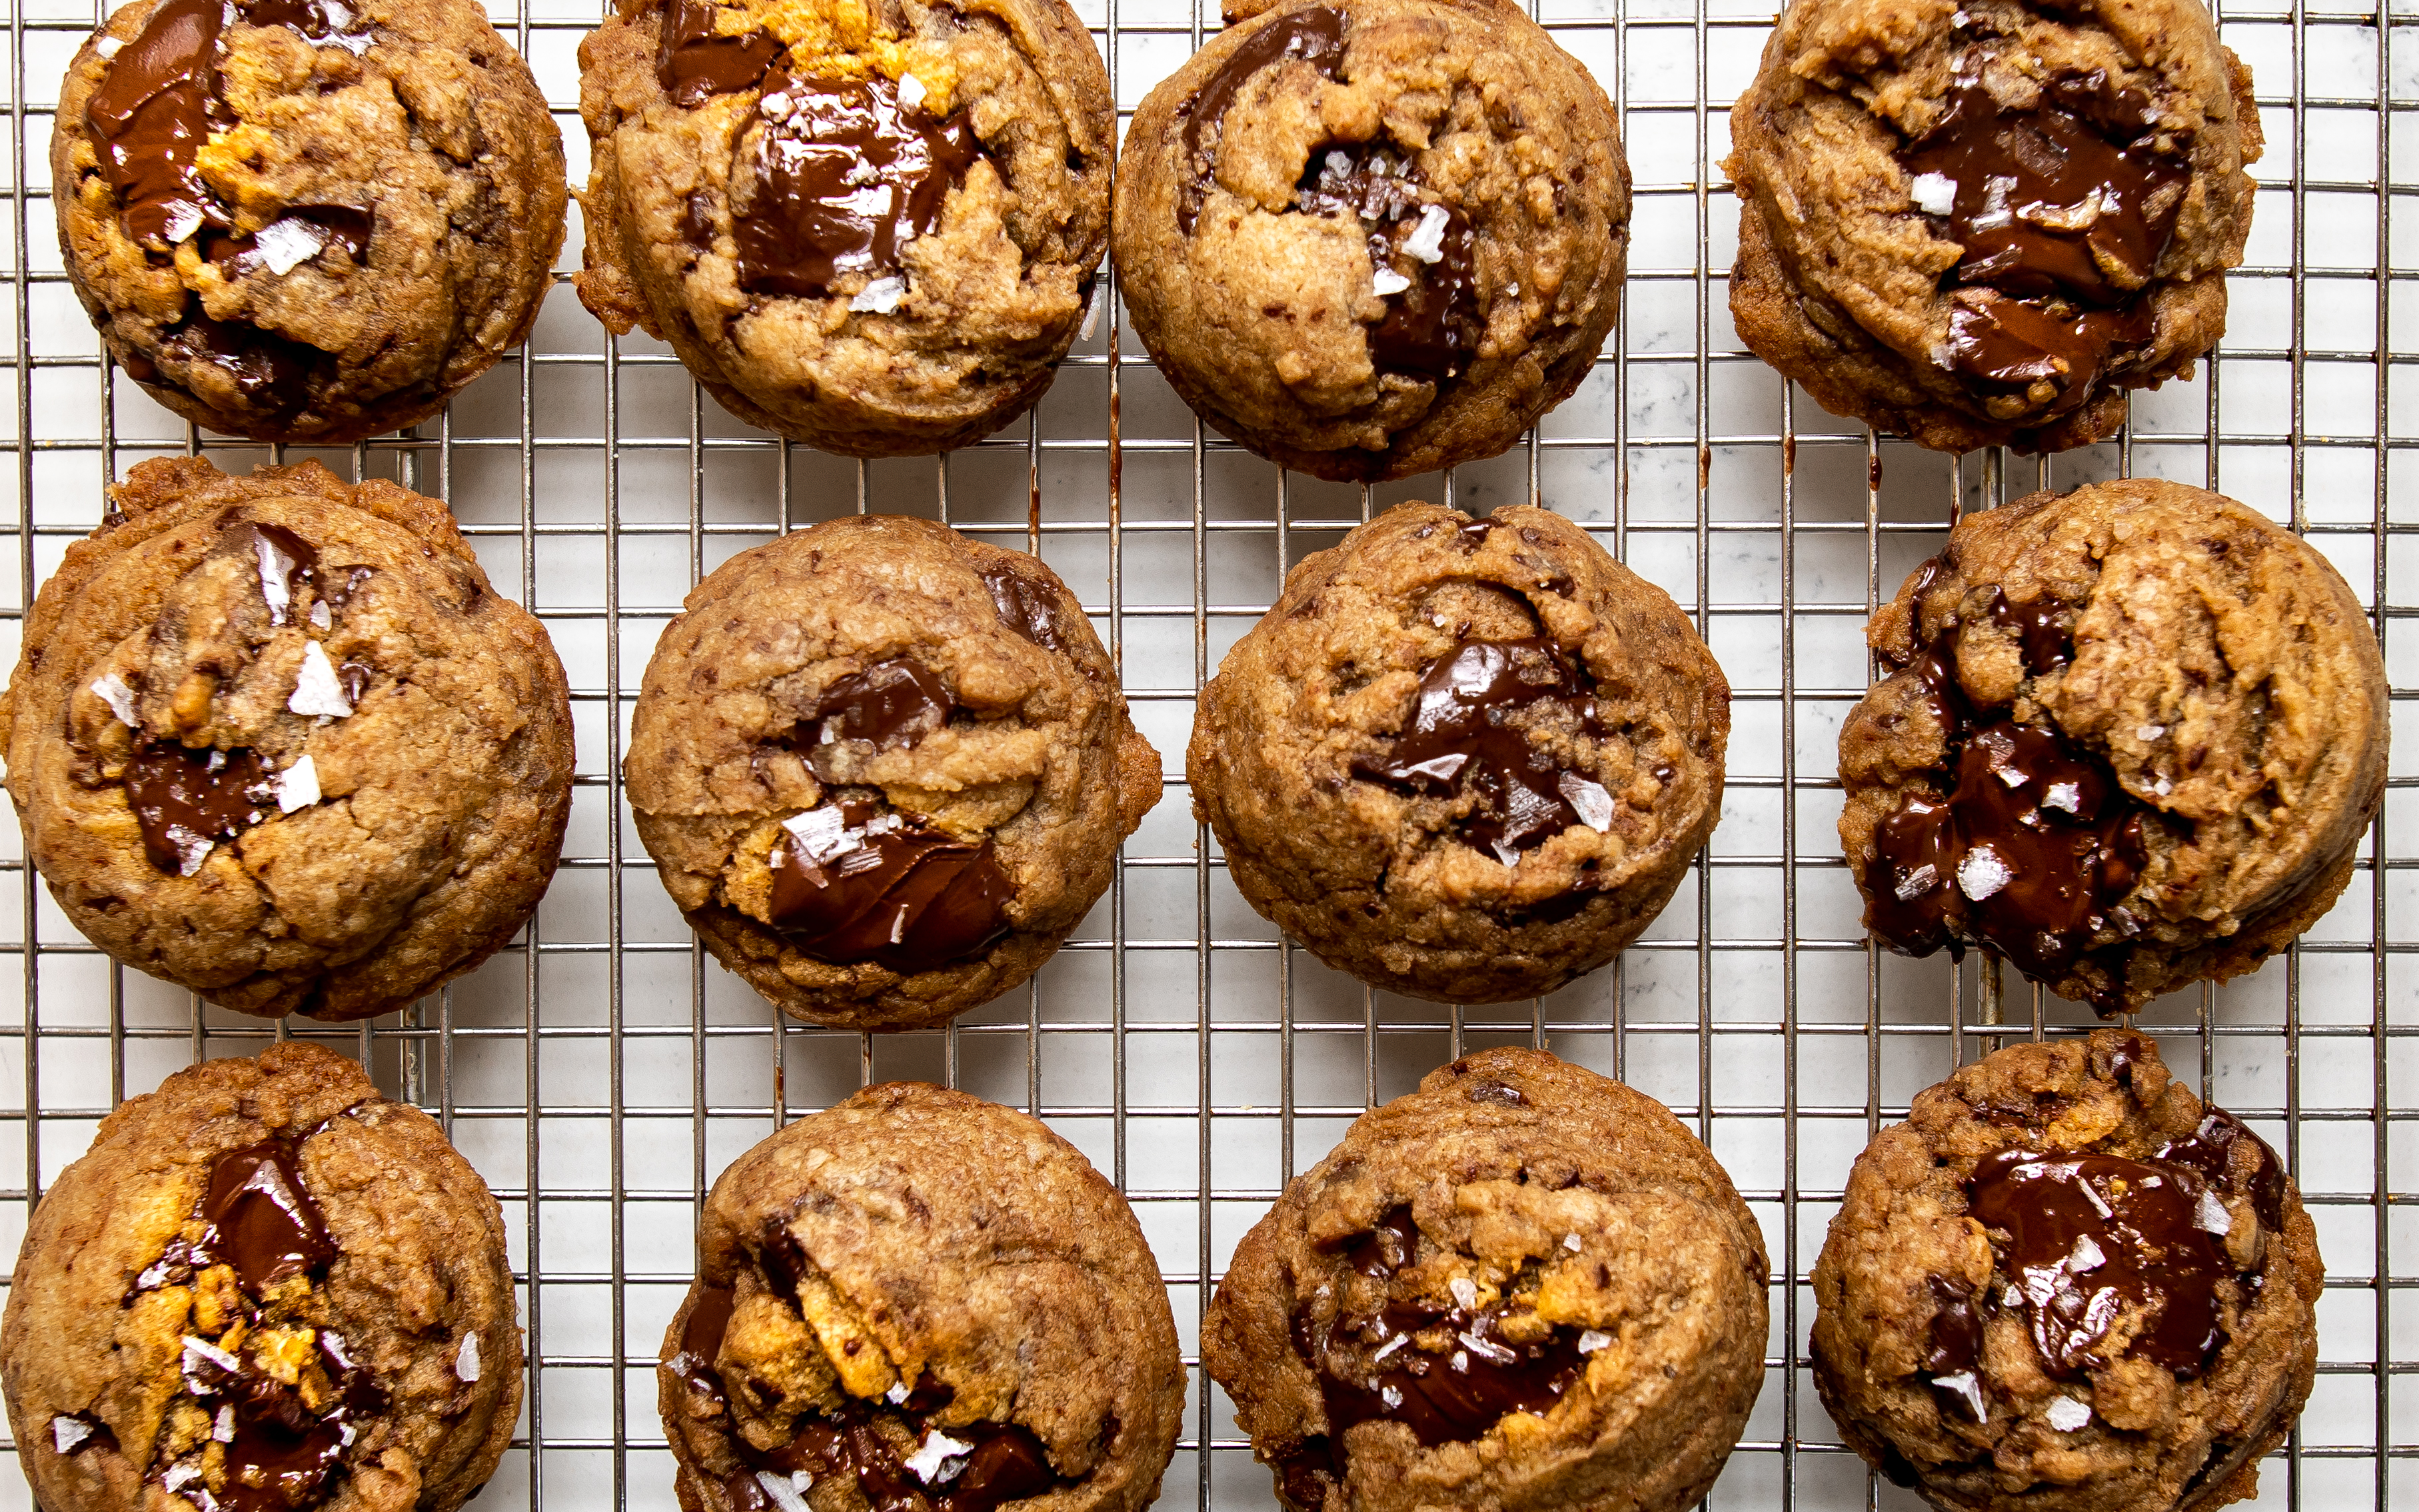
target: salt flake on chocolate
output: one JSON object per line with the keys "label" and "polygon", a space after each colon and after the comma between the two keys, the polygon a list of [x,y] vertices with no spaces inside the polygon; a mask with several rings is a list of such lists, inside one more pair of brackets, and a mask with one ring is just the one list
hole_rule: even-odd
{"label": "salt flake on chocolate", "polygon": [[923,83],[912,73],[900,75],[897,92],[899,105],[903,110],[919,108],[927,99],[928,91]]}
{"label": "salt flake on chocolate", "polygon": [[1976,1376],[1969,1371],[1933,1378],[1932,1383],[1934,1387],[1954,1393],[1962,1397],[1971,1409],[1979,1422],[1987,1422],[1987,1412],[1982,1393]]}
{"label": "salt flake on chocolate", "polygon": [[872,280],[850,301],[849,309],[854,313],[893,314],[900,307],[907,292],[906,280],[901,276],[890,275]]}
{"label": "salt flake on chocolate", "polygon": [[2226,1237],[2230,1231],[2232,1225],[2231,1214],[2222,1200],[2211,1190],[2203,1188],[2200,1194],[2196,1217],[2196,1227],[2221,1238]]}
{"label": "salt flake on chocolate", "polygon": [[1562,795],[1577,812],[1581,822],[1600,833],[1609,832],[1614,814],[1614,806],[1609,791],[1595,781],[1572,772],[1563,772],[1558,776],[1558,786]]}
{"label": "salt flake on chocolate", "polygon": [[1373,274],[1372,286],[1374,295],[1381,298],[1388,297],[1405,292],[1412,286],[1410,279],[1390,268],[1378,269]]}
{"label": "salt flake on chocolate", "polygon": [[1610,1347],[1613,1342],[1613,1336],[1605,1331],[1589,1329],[1582,1332],[1577,1342],[1577,1350],[1583,1355],[1591,1354]]}
{"label": "salt flake on chocolate", "polygon": [[1910,185],[1911,196],[1918,208],[1929,215],[1946,217],[1952,213],[1957,184],[1945,174],[1928,173],[1915,177]]}
{"label": "salt flake on chocolate", "polygon": [[289,711],[308,717],[345,717],[353,713],[353,704],[346,694],[336,671],[320,641],[307,641],[295,689],[288,701]]}
{"label": "salt flake on chocolate", "polygon": [[255,238],[255,246],[271,273],[283,276],[324,249],[329,239],[326,230],[310,221],[289,216],[282,218],[262,228]]}
{"label": "salt flake on chocolate", "polygon": [[1434,264],[1441,260],[1443,237],[1449,224],[1449,213],[1443,206],[1431,203],[1423,208],[1420,221],[1401,245],[1405,253],[1424,263]]}
{"label": "salt flake on chocolate", "polygon": [[905,1467],[927,1486],[934,1486],[955,1478],[963,1468],[966,1457],[971,1454],[974,1446],[971,1442],[956,1440],[936,1428],[930,1430],[915,1454],[905,1461]]}
{"label": "salt flake on chocolate", "polygon": [[1975,845],[1958,864],[1957,876],[1959,887],[1970,900],[1977,902],[1987,900],[2012,880],[2012,872],[1995,850],[1987,845]]}

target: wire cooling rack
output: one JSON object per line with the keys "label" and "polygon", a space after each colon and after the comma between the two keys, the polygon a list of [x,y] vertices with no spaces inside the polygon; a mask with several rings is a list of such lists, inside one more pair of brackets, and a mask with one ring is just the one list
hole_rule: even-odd
{"label": "wire cooling rack", "polygon": [[[1962,509],[2130,471],[2218,487],[2308,534],[2372,609],[2403,727],[2418,693],[2419,530],[2419,0],[2371,11],[2226,5],[2225,37],[2254,67],[2269,148],[2226,347],[2195,378],[2137,398],[2128,436],[2046,462],[1981,453],[1952,461],[1830,418],[1738,347],[1725,307],[1737,210],[1720,174],[1729,103],[1753,72],[1771,0],[1548,0],[1543,20],[1615,95],[1638,188],[1624,323],[1582,391],[1506,457],[1373,492],[1291,477],[1203,432],[1115,319],[1088,330],[1031,423],[950,457],[859,465],[781,444],[726,417],[655,343],[611,340],[559,285],[531,343],[417,434],[316,455],[341,474],[391,476],[450,501],[497,583],[543,617],[571,673],[580,766],[566,858],[534,925],[483,969],[409,1012],[352,1028],[245,1020],[113,965],[79,938],[27,873],[13,825],[0,846],[0,1256],[13,1250],[33,1203],[113,1103],[193,1061],[304,1034],[359,1054],[387,1088],[435,1112],[503,1202],[531,1348],[526,1418],[480,1509],[673,1506],[650,1365],[691,1268],[696,1205],[721,1165],[777,1126],[878,1078],[942,1080],[1045,1117],[1129,1194],[1159,1257],[1190,1359],[1206,1295],[1242,1230],[1360,1113],[1465,1048],[1535,1041],[1659,1096],[1712,1145],[1761,1218],[1776,1270],[1766,1386],[1712,1504],[1724,1507],[1915,1507],[1843,1449],[1807,1384],[1808,1273],[1854,1154],[1923,1087],[2008,1038],[2073,1032],[2088,1016],[2007,976],[1876,953],[1836,845],[1835,729],[1869,677],[1861,625]],[[1050,561],[1092,611],[1170,779],[1096,911],[1035,982],[941,1032],[867,1038],[791,1025],[700,953],[623,816],[618,769],[631,702],[654,639],[703,571],[777,532],[866,508],[928,516]],[[1724,823],[1661,919],[1619,963],[1541,1002],[1461,1011],[1366,992],[1284,942],[1240,901],[1190,810],[1180,764],[1195,688],[1274,595],[1284,569],[1387,503],[1417,496],[1476,510],[1535,498],[1577,519],[1692,612],[1735,687]],[[2419,1499],[2419,1194],[2414,762],[2403,754],[2343,902],[2289,954],[2246,980],[2165,999],[2140,1017],[2181,1072],[2265,1132],[2299,1175],[2328,1258],[2319,1383],[2298,1435],[2262,1472],[2262,1506],[2389,1507]],[[66,0],[20,0],[8,15],[6,290],[14,347],[0,362],[0,528],[18,565],[0,586],[0,657],[13,661],[23,607],[132,461],[198,448],[238,471],[278,454],[195,436],[110,370],[59,269],[45,161],[58,79],[96,13]],[[1127,110],[1216,29],[1208,0],[1080,0]],[[1223,1397],[1196,1375],[1186,1436],[1165,1480],[1165,1506],[1269,1508],[1273,1498]],[[495,18],[532,60],[585,181],[575,54],[593,5],[533,0]],[[0,1473],[0,1510],[30,1504],[22,1476]]]}

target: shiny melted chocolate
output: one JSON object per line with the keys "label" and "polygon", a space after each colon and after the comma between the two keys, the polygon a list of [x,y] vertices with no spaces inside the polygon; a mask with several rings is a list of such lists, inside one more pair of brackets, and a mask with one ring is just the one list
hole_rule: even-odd
{"label": "shiny melted chocolate", "polygon": [[[1368,332],[1372,358],[1377,366],[1439,381],[1457,377],[1474,357],[1483,329],[1476,276],[1474,227],[1458,208],[1421,195],[1418,170],[1385,147],[1328,148],[1315,156],[1296,194],[1296,204],[1305,214],[1354,216],[1364,226],[1373,272],[1408,279],[1408,286],[1385,296],[1386,315]],[[1408,250],[1424,223],[1441,224],[1434,259],[1426,260]]]}
{"label": "shiny melted chocolate", "polygon": [[[934,1421],[954,1399],[953,1390],[926,1374],[901,1401],[871,1404],[849,1399],[836,1414],[800,1418],[790,1443],[759,1450],[732,1427],[726,1427],[732,1451],[744,1467],[724,1479],[725,1493],[739,1512],[775,1512],[778,1504],[764,1487],[765,1478],[794,1488],[793,1475],[849,1475],[874,1512],[992,1512],[1007,1503],[1032,1497],[1062,1485],[1037,1437],[1021,1425],[982,1422],[943,1427]],[[735,1293],[729,1288],[701,1287],[683,1327],[680,1349],[665,1366],[717,1415],[728,1414],[728,1392],[715,1365],[733,1309]],[[911,1469],[879,1425],[886,1419],[898,1424],[919,1447],[935,1430],[970,1448],[937,1464],[929,1480]],[[796,1273],[768,1266],[765,1276],[784,1294],[794,1294]]]}
{"label": "shiny melted chocolate", "polygon": [[[1918,957],[1979,939],[2036,978],[2056,978],[2069,969],[2104,928],[2128,924],[2120,906],[2149,860],[2145,811],[2103,761],[2046,726],[1992,717],[1969,705],[1956,677],[1956,647],[1962,627],[1953,625],[1921,643],[1903,670],[1913,670],[1946,739],[1945,797],[1910,790],[1874,829],[1872,856],[1861,867],[1869,927],[1892,949]],[[2072,660],[2071,622],[2064,609],[2043,600],[2014,605],[1996,594],[1989,617],[2015,634],[2027,674],[2040,676]],[[1914,594],[1919,609],[1926,575]],[[2115,998],[2095,1005],[2113,1011]]]}
{"label": "shiny melted chocolate", "polygon": [[129,803],[136,818],[146,856],[157,869],[171,875],[193,876],[216,843],[228,841],[278,812],[276,777],[254,749],[192,749],[173,740],[148,740],[140,745],[127,764],[123,777]]}
{"label": "shiny melted chocolate", "polygon": [[1965,1184],[1969,1214],[1991,1230],[1999,1269],[2012,1279],[2044,1368],[2069,1380],[2108,1365],[2118,1352],[2103,1347],[2112,1328],[2128,1316],[2136,1321],[2123,1350],[2189,1379],[2204,1371],[2225,1339],[2219,1283],[2234,1273],[2222,1238],[2228,1220],[2202,1200],[2214,1185],[2197,1165],[2169,1158],[2173,1146],[2149,1162],[2096,1154],[2048,1154],[2009,1149],[1983,1159]]}
{"label": "shiny melted chocolate", "polygon": [[[1328,1424],[1327,1434],[1309,1439],[1276,1464],[1285,1499],[1300,1509],[1322,1504],[1324,1477],[1341,1482],[1346,1469],[1342,1443],[1348,1428],[1363,1422],[1394,1421],[1410,1427],[1424,1447],[1480,1438],[1510,1412],[1548,1412],[1583,1371],[1576,1330],[1557,1327],[1544,1342],[1516,1345],[1493,1336],[1503,1311],[1502,1304],[1472,1309],[1417,1299],[1389,1303],[1372,1316],[1340,1316],[1322,1331],[1306,1311],[1296,1315],[1292,1327],[1295,1349],[1318,1378]],[[1384,1212],[1372,1231],[1346,1246],[1347,1267],[1375,1281],[1387,1282],[1417,1258],[1420,1233],[1407,1205]]]}
{"label": "shiny melted chocolate", "polygon": [[828,802],[785,822],[783,835],[768,857],[774,873],[768,921],[816,959],[841,965],[871,962],[908,976],[984,952],[1010,928],[1007,908],[1015,892],[988,839],[972,844],[863,802]]}
{"label": "shiny melted chocolate", "polygon": [[1016,634],[1045,650],[1063,653],[1068,647],[1059,633],[1054,608],[1045,590],[1010,568],[996,565],[980,573],[1001,623]]}
{"label": "shiny melted chocolate", "polygon": [[1507,717],[1543,706],[1564,709],[1582,733],[1603,735],[1587,678],[1545,638],[1507,641],[1464,641],[1425,670],[1410,717],[1383,757],[1354,759],[1351,775],[1418,795],[1473,798],[1469,813],[1457,823],[1458,836],[1511,866],[1521,852],[1586,819],[1589,809],[1609,825],[1612,800],[1599,783],[1563,769]]}
{"label": "shiny melted chocolate", "polygon": [[86,105],[86,123],[103,173],[119,196],[127,234],[155,251],[164,251],[205,226],[224,228],[232,223],[196,167],[197,153],[212,131],[231,124],[215,96],[216,61],[224,14],[223,0],[166,0],[133,40],[121,49]]}
{"label": "shiny melted chocolate", "polygon": [[[372,210],[341,206],[296,206],[283,212],[270,229],[316,243],[312,256],[331,246],[342,249],[356,265],[365,266],[376,218]],[[256,235],[224,236],[214,235],[205,238],[205,256],[232,274],[244,271],[262,257]]]}
{"label": "shiny melted chocolate", "polygon": [[2003,111],[1982,83],[1983,53],[1970,53],[1936,122],[1900,155],[1910,177],[1936,176],[1952,186],[1949,214],[1935,218],[1964,252],[1948,279],[1968,287],[1954,297],[1946,363],[1986,389],[2019,392],[2045,380],[2057,391],[2043,415],[2069,413],[2090,398],[2111,361],[2151,342],[2155,329],[2148,303],[2136,296],[2171,238],[2191,171],[2177,137],[2161,133],[2150,99],[2097,70],[2063,70],[2043,83],[2034,110]]}
{"label": "shiny melted chocolate", "polygon": [[[182,1389],[207,1413],[226,1412],[232,1431],[223,1447],[223,1476],[217,1491],[205,1489],[200,1450],[161,1468],[153,1478],[166,1492],[227,1512],[295,1512],[322,1501],[362,1419],[385,1411],[390,1399],[366,1367],[352,1358],[341,1335],[323,1326],[315,1333],[313,1363],[332,1390],[318,1411],[308,1406],[299,1386],[278,1381],[239,1347],[234,1368],[190,1346],[182,1361]],[[223,1152],[214,1162],[193,1216],[203,1225],[198,1238],[174,1238],[159,1261],[137,1277],[136,1291],[191,1284],[201,1272],[222,1263],[232,1270],[244,1295],[244,1321],[261,1323],[260,1300],[269,1287],[295,1276],[320,1277],[340,1254],[318,1208],[300,1180],[296,1139],[276,1138]]]}
{"label": "shiny melted chocolate", "polygon": [[899,274],[904,244],[937,225],[948,193],[983,152],[964,111],[941,121],[900,102],[897,85],[884,76],[861,81],[795,76],[776,69],[764,76],[760,126],[742,139],[751,191],[733,225],[741,286],[751,292],[810,298],[831,297],[836,282],[851,274],[877,278]]}
{"label": "shiny melted chocolate", "polygon": [[1212,170],[1204,149],[1204,139],[1213,128],[1220,129],[1238,94],[1254,75],[1288,58],[1301,59],[1332,80],[1336,78],[1344,54],[1347,20],[1339,11],[1324,7],[1312,7],[1272,20],[1252,31],[1193,96],[1180,135],[1191,165],[1176,206],[1180,233],[1192,236]]}
{"label": "shiny melted chocolate", "polygon": [[824,780],[834,780],[827,753],[837,742],[865,742],[881,750],[911,747],[943,724],[957,704],[941,679],[911,657],[897,657],[879,662],[827,685],[800,724],[816,732],[809,758],[809,764]]}
{"label": "shiny melted chocolate", "polygon": [[692,110],[717,95],[740,92],[754,87],[785,47],[773,34],[759,28],[733,35],[719,34],[715,24],[718,8],[710,0],[670,0],[663,8],[655,69],[658,82],[676,105]]}

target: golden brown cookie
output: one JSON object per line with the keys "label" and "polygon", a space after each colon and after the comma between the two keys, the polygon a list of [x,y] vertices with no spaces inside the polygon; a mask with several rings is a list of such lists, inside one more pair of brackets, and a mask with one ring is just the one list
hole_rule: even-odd
{"label": "golden brown cookie", "polygon": [[593,146],[580,300],[614,332],[639,328],[670,344],[706,390],[741,420],[855,457],[932,453],[969,443],[1017,418],[1040,397],[1078,331],[1106,244],[1116,129],[1107,76],[1086,29],[1065,0],[893,1],[871,7],[849,0],[626,0],[581,46],[582,114]]}
{"label": "golden brown cookie", "polygon": [[1818,1309],[1811,1338],[1814,1384],[1849,1443],[1887,1476],[1947,1512],[2197,1512],[2257,1494],[2257,1460],[2282,1442],[2310,1392],[2318,1355],[2314,1306],[2324,1283],[2314,1227],[2276,1153],[2244,1125],[2172,1080],[2151,1041],[2128,1030],[2102,1029],[2085,1041],[2010,1046],[1917,1096],[1909,1121],[1883,1132],[1857,1160],[1812,1277]]}
{"label": "golden brown cookie", "polygon": [[1387,990],[1450,1002],[1488,1003],[1548,992],[1610,960],[1660,912],[1719,815],[1730,690],[1710,653],[1669,596],[1619,565],[1579,527],[1543,509],[1513,505],[1480,520],[1415,501],[1398,506],[1293,568],[1279,601],[1233,649],[1200,697],[1186,765],[1197,816],[1215,830],[1235,886],[1252,905],[1331,965]]}
{"label": "golden brown cookie", "polygon": [[19,1256],[0,1333],[0,1374],[20,1459],[40,1505],[54,1512],[364,1512],[373,1508],[453,1512],[488,1480],[512,1437],[521,1398],[522,1350],[501,1212],[479,1177],[425,1113],[382,1098],[354,1062],[300,1041],[182,1071],[103,1119],[92,1146],[41,1198]]}
{"label": "golden brown cookie", "polygon": [[1227,28],[1148,96],[1132,121],[1118,183],[1114,257],[1136,332],[1178,393],[1211,424],[1266,457],[1321,477],[1353,482],[1399,478],[1499,454],[1580,383],[1613,323],[1625,269],[1629,177],[1610,103],[1593,77],[1509,0],[1287,0]]}
{"label": "golden brown cookie", "polygon": [[850,1028],[909,1028],[937,1024],[1024,982],[1057,948],[1108,887],[1117,847],[1160,796],[1159,757],[1132,725],[1113,667],[1078,603],[1045,564],[920,519],[877,516],[837,518],[738,555],[700,583],[656,645],[634,717],[624,776],[639,831],[673,899],[716,956],[789,1014]]}
{"label": "golden brown cookie", "polygon": [[0,717],[0,745],[29,854],[72,924],[116,959],[245,1013],[347,1020],[394,1011],[477,965],[519,930],[553,876],[569,811],[573,747],[566,682],[539,622],[494,592],[442,504],[377,480],[348,487],[314,462],[231,478],[195,458],[140,462],[111,493],[112,512],[89,539],[73,544],[36,601]]}
{"label": "golden brown cookie", "polygon": [[1730,173],[1745,204],[1730,300],[1740,339],[1830,410],[1947,452],[1996,444],[2056,452],[2110,436],[2126,419],[2126,392],[2188,373],[2226,326],[2225,271],[2241,262],[2256,187],[2244,169],[2262,150],[2248,69],[2222,44],[2201,0],[2092,0],[2056,6],[2011,0],[1799,0],[1781,14],[1757,79],[1733,109]]}
{"label": "golden brown cookie", "polygon": [[1203,1323],[1203,1367],[1225,1387],[1289,1512],[1408,1512],[1429,1507],[1552,1507],[1577,1512],[1680,1512],[1703,1499],[1739,1437],[1762,1383],[1767,1320],[1765,1248],[1756,1221],[1711,1154],[1657,1102],[1541,1051],[1508,1047],[1471,1056],[1428,1074],[1417,1091],[1364,1115],[1332,1153],[1294,1181],[1240,1245]]}
{"label": "golden brown cookie", "polygon": [[1960,520],[1942,554],[1924,564],[1874,617],[1868,639],[1892,671],[1852,712],[1841,730],[1841,846],[1867,903],[1866,923],[1886,946],[1910,955],[1981,943],[2053,991],[2112,1016],[2192,981],[2247,973],[2317,920],[2342,892],[2382,797],[2388,741],[2386,674],[2373,628],[2345,581],[2316,549],[2236,501],[2180,485],[2135,479],[2032,496]]}
{"label": "golden brown cookie", "polygon": [[1186,1379],[1163,1280],[1130,1207],[1073,1148],[1034,1119],[962,1093],[920,1084],[884,1084],[786,1127],[741,1157],[716,1182],[701,1221],[700,1274],[666,1334],[656,1380],[684,1512],[991,1512],[1011,1504],[1046,1512],[1139,1512],[1155,1499],[1181,1427]]}
{"label": "golden brown cookie", "polygon": [[561,244],[567,193],[561,137],[527,67],[469,0],[132,0],[78,52],[62,85],[50,154],[60,241],[69,275],[114,356],[152,396],[195,424],[267,441],[342,443],[424,420],[530,333]]}

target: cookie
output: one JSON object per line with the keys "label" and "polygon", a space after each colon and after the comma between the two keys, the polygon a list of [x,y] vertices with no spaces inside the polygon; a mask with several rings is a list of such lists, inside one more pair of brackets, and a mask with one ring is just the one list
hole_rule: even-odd
{"label": "cookie", "polygon": [[1186,1379],[1163,1280],[1130,1207],[1075,1149],[1034,1119],[950,1089],[888,1083],[786,1127],[736,1160],[715,1183],[701,1220],[700,1273],[666,1335],[656,1381],[684,1512],[980,1512],[1027,1503],[1059,1512],[1138,1512],[1155,1499],[1181,1427]]}
{"label": "cookie", "polygon": [[735,556],[699,584],[655,646],[635,713],[624,776],[639,832],[672,897],[714,955],[790,1015],[813,1023],[862,1030],[934,1025],[1023,983],[1057,948],[1108,887],[1117,848],[1160,795],[1159,756],[1132,726],[1112,665],[1076,600],[1045,564],[920,519],[875,516],[837,518]]}
{"label": "cookie", "polygon": [[0,717],[0,747],[28,853],[69,922],[116,959],[247,1014],[350,1020],[398,1010],[482,963],[530,918],[556,868],[569,809],[574,747],[564,673],[540,624],[493,590],[442,504],[377,480],[347,486],[315,462],[229,478],[200,458],[142,461],[110,492],[111,513],[90,538],[72,544],[36,601]]}
{"label": "cookie", "polygon": [[1333,1152],[1294,1180],[1239,1246],[1203,1322],[1203,1366],[1225,1390],[1288,1512],[1407,1512],[1422,1507],[1544,1507],[1680,1512],[1703,1499],[1742,1432],[1763,1381],[1767,1319],[1765,1248],[1756,1221],[1711,1154],[1653,1099],[1538,1050],[1506,1047],[1471,1056],[1428,1074],[1417,1091],[1361,1116]]}
{"label": "cookie", "polygon": [[1543,509],[1515,505],[1480,519],[1414,501],[1395,507],[1294,567],[1276,604],[1230,651],[1199,700],[1186,764],[1197,818],[1214,829],[1234,884],[1250,904],[1331,965],[1386,990],[1448,1002],[1489,1003],[1548,992],[1609,961],[1655,918],[1719,816],[1730,690],[1710,653],[1669,596],[1615,563],[1581,528]]}
{"label": "cookie", "polygon": [[1812,1277],[1818,1310],[1811,1335],[1812,1379],[1847,1442],[1885,1474],[1948,1512],[2194,1512],[2256,1495],[2257,1459],[2282,1443],[2312,1388],[2317,1357],[2315,1305],[2324,1281],[2313,1224],[2274,1150],[2240,1121],[2172,1080],[2152,1041],[2127,1030],[2101,1029],[2085,1041],[2011,1046],[1962,1070],[1915,1098],[1909,1121],[1882,1132],[1857,1160]]}
{"label": "cookie", "polygon": [[260,440],[338,444],[424,421],[530,334],[562,241],[567,194],[561,138],[528,68],[470,0],[133,0],[77,52],[62,85],[50,157],[64,266],[112,355],[152,397],[195,424]]}
{"label": "cookie", "polygon": [[2251,221],[2261,133],[2248,70],[2224,45],[2200,0],[2089,0],[2059,6],[2007,0],[1800,0],[1780,15],[1756,79],[1733,109],[1730,173],[1744,203],[1730,303],[1744,344],[1832,411],[1945,452],[1998,444],[2051,453],[2112,436],[2126,419],[2128,391],[2189,374],[2226,327],[2226,270],[2240,263]]}
{"label": "cookie", "polygon": [[1218,430],[1286,467],[1344,482],[1395,479],[1499,454],[1580,384],[1613,324],[1625,270],[1630,180],[1610,102],[1590,74],[1509,0],[1288,0],[1223,32],[1148,94],[1131,122],[1117,191],[1113,256],[1135,332],[1179,394]]}
{"label": "cookie", "polygon": [[670,344],[700,383],[739,419],[832,452],[868,457],[938,452],[970,443],[1021,416],[1043,393],[1082,323],[1106,242],[1116,130],[1108,79],[1086,29],[1065,0],[983,0],[962,7],[901,0],[871,7],[843,0],[626,0],[580,47],[582,115],[593,145],[579,299],[615,333],[638,328]]}
{"label": "cookie", "polygon": [[1840,733],[1842,848],[1866,902],[1865,922],[1881,943],[1909,955],[1983,945],[2052,991],[2114,1016],[2187,983],[2247,973],[2321,917],[2344,889],[2384,791],[2388,737],[2387,683],[2375,632],[2347,584],[2319,552],[2236,501],[2181,485],[2135,479],[2032,496],[1960,520],[1942,553],[1922,565],[1873,618],[1868,640],[1891,671],[1852,711]]}
{"label": "cookie", "polygon": [[355,1063],[305,1041],[183,1070],[104,1119],[91,1147],[42,1196],[20,1251],[0,1333],[0,1375],[18,1455],[39,1504],[54,1512],[275,1512],[328,1506],[453,1512],[488,1480],[511,1439],[520,1404],[523,1356],[501,1211],[478,1176],[425,1113],[382,1098]]}

